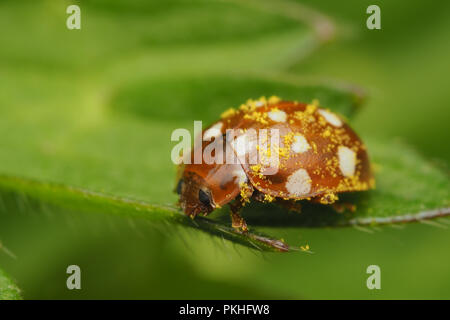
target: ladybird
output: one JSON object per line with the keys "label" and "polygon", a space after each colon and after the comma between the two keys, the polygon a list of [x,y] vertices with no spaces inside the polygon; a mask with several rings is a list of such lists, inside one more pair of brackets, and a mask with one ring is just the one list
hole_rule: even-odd
{"label": "ladybird", "polygon": [[[320,107],[318,101],[307,103],[284,101],[277,97],[273,96],[268,99],[249,100],[238,108],[231,108],[223,113],[220,120],[211,125],[202,132],[203,141],[200,148],[204,151],[220,140],[224,146],[219,150],[227,157],[231,155],[237,156],[238,161],[232,163],[224,162],[196,164],[192,161],[188,164],[181,165],[176,190],[179,195],[179,204],[184,213],[192,218],[200,214],[206,215],[225,204],[230,204],[232,225],[239,232],[248,232],[247,224],[240,214],[240,209],[252,200],[268,203],[273,202],[296,211],[301,211],[299,200],[307,200],[326,205],[336,205],[341,192],[365,191],[374,188],[375,184],[366,147],[359,137],[345,122],[343,118],[327,109]],[[254,132],[269,132],[278,132],[278,142],[273,142],[270,135],[255,137]],[[248,148],[241,148],[239,142],[245,141]],[[266,161],[271,157],[276,159],[276,164]],[[229,131],[234,133],[233,140],[228,137]],[[187,156],[193,160],[195,150]],[[249,161],[251,155],[255,161]]]}

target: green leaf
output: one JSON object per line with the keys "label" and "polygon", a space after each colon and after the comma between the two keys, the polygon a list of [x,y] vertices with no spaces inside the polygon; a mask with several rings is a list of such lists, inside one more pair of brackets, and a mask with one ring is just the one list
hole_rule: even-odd
{"label": "green leaf", "polygon": [[[245,236],[231,228],[228,223],[221,224],[202,218],[192,221],[172,207],[177,197],[172,193],[176,168],[170,160],[170,151],[173,145],[170,141],[171,131],[179,127],[192,128],[192,119],[203,119],[206,124],[214,120],[228,107],[237,106],[250,97],[258,97],[269,92],[291,100],[300,97],[303,102],[318,98],[328,107],[350,117],[360,104],[362,96],[359,90],[340,84],[299,79],[283,75],[255,74],[230,75],[210,74],[173,78],[147,77],[128,82],[117,88],[104,103],[99,111],[85,109],[81,113],[79,105],[65,104],[64,112],[60,112],[59,105],[45,105],[46,113],[44,117],[40,108],[30,120],[24,119],[23,127],[19,125],[11,126],[18,115],[10,111],[0,121],[4,124],[0,129],[4,134],[0,140],[3,147],[0,152],[3,173],[9,175],[2,178],[0,182],[5,192],[12,191],[28,196],[35,200],[72,210],[84,211],[88,210],[113,212],[117,211],[123,216],[143,216],[152,222],[167,220],[203,230],[249,246],[270,249],[275,245],[285,251],[286,246],[278,241],[256,233]],[[36,182],[14,178],[13,176],[33,178]],[[54,183],[64,184],[57,187]],[[35,111],[30,110],[27,116]]]}
{"label": "green leaf", "polygon": [[[340,214],[325,206],[304,203],[304,211],[300,214],[287,212],[280,208],[269,205],[255,204],[243,211],[251,226],[278,227],[282,226],[292,228],[335,226],[372,226],[383,224],[403,223],[430,219],[450,215],[450,181],[442,171],[423,160],[419,155],[401,143],[381,143],[369,140],[369,149],[374,159],[377,184],[377,190],[343,195],[342,200],[356,206],[356,212]],[[25,203],[32,206],[32,211],[41,211],[42,204],[54,206],[63,210],[117,214],[129,218],[145,219],[153,223],[167,222],[175,223],[194,228],[261,250],[279,250],[284,251],[296,248],[253,231],[246,235],[237,232],[229,226],[225,209],[213,214],[219,217],[219,222],[201,217],[194,220],[189,219],[173,206],[153,205],[147,202],[115,197],[86,190],[51,184],[45,184],[28,180],[2,176],[0,180],[0,191],[2,195],[2,204],[7,207],[8,203]],[[8,200],[12,192],[13,198]]]}
{"label": "green leaf", "polygon": [[134,80],[124,84],[117,88],[110,101],[112,109],[122,116],[132,116],[142,119],[156,119],[169,122],[175,122],[185,119],[200,119],[207,123],[217,120],[218,116],[228,107],[237,107],[248,99],[275,95],[287,100],[297,100],[309,102],[316,98],[321,104],[347,117],[352,117],[365,98],[365,94],[360,88],[343,83],[339,83],[296,77],[286,74],[254,73],[235,73],[231,75],[217,74],[188,75],[181,77],[147,77]]}
{"label": "green leaf", "polygon": [[[123,197],[146,200],[155,204],[175,203],[176,197],[172,192],[175,176],[175,167],[170,159],[171,148],[176,144],[170,141],[172,131],[180,127],[193,129],[193,120],[202,119],[205,125],[219,117],[220,113],[231,106],[237,106],[248,98],[260,95],[269,90],[274,94],[308,101],[319,96],[327,106],[350,114],[359,98],[353,91],[338,86],[332,87],[326,84],[317,85],[304,83],[297,85],[291,81],[267,78],[258,79],[254,76],[220,76],[207,74],[203,76],[161,79],[146,78],[142,81],[126,83],[105,98],[89,97],[49,101],[45,104],[38,103],[25,111],[20,108],[4,108],[0,123],[0,153],[1,173],[13,176],[22,176],[45,182],[55,182]],[[69,93],[76,85],[66,86],[52,82],[47,84],[48,88]],[[160,113],[166,116],[157,117]],[[24,92],[30,92],[24,87]]]}
{"label": "green leaf", "polygon": [[[89,15],[81,32],[70,32],[59,26],[66,17],[64,3],[38,1],[8,2],[0,11],[0,26],[7,30],[9,21],[22,21],[2,39],[0,55],[4,77],[0,78],[0,173],[4,174],[0,179],[1,195],[5,204],[25,205],[31,202],[33,210],[40,211],[41,205],[49,205],[71,211],[104,212],[148,220],[154,223],[167,222],[193,227],[250,246],[269,249],[272,240],[256,233],[243,235],[230,228],[228,220],[223,223],[204,218],[189,220],[174,207],[176,197],[172,192],[176,170],[170,160],[170,132],[179,127],[192,128],[192,120],[214,121],[222,111],[247,99],[275,94],[284,98],[309,102],[318,98],[322,105],[351,118],[364,96],[359,89],[338,83],[322,82],[290,75],[279,71],[291,65],[334,36],[334,25],[328,18],[298,4],[286,1],[275,2],[265,1],[168,1],[153,3],[96,0],[85,4]],[[292,221],[288,226],[336,226],[409,221],[448,214],[448,177],[409,149],[396,143],[382,143],[374,139],[368,139],[369,151],[379,169],[377,173],[378,189],[372,192],[343,196],[357,205],[357,213],[339,215],[326,208],[306,204],[303,216],[293,216],[286,213],[275,216],[268,206],[246,212],[255,226],[287,225],[285,217]],[[275,242],[284,250],[285,245]]]}
{"label": "green leaf", "polygon": [[[272,62],[285,63],[286,59],[297,61],[317,47],[317,37],[309,21],[297,16],[268,12],[257,7],[249,7],[243,2],[169,0],[161,2],[90,1],[82,4],[82,30],[71,32],[66,29],[64,23],[67,18],[66,10],[67,4],[61,2],[25,1],[19,3],[7,2],[0,12],[0,27],[10,28],[9,21],[21,21],[12,31],[4,35],[1,40],[2,46],[0,57],[11,66],[20,68],[26,66],[61,73],[70,71],[74,73],[85,72],[91,73],[119,64],[120,68],[137,62],[140,66],[136,71],[141,71],[144,63],[153,70],[163,67],[166,73],[172,66],[176,70],[187,67],[199,68],[204,64],[208,70],[231,66],[268,65]],[[33,37],[29,36],[29,31],[33,29]],[[135,71],[127,66],[130,73]]]}
{"label": "green leaf", "polygon": [[4,271],[0,269],[0,300],[22,300],[19,288],[16,285]]}
{"label": "green leaf", "polygon": [[121,198],[87,190],[60,185],[36,182],[28,179],[4,176],[0,176],[0,213],[7,214],[11,212],[31,212],[44,214],[49,210],[55,209],[59,211],[81,213],[113,214],[126,218],[145,220],[154,225],[158,223],[168,224],[173,223],[201,230],[228,240],[261,250],[278,251],[288,251],[288,246],[281,241],[270,238],[262,234],[253,232],[246,235],[237,231],[228,224],[222,224],[206,218],[200,217],[194,220],[190,219],[174,206],[153,205],[147,202],[125,198]]}

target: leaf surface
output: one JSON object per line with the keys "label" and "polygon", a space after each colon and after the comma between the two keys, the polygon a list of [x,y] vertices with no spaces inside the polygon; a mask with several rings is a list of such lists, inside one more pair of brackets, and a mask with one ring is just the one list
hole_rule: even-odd
{"label": "leaf surface", "polygon": [[0,300],[22,300],[19,288],[17,286],[5,272],[1,269],[0,270]]}

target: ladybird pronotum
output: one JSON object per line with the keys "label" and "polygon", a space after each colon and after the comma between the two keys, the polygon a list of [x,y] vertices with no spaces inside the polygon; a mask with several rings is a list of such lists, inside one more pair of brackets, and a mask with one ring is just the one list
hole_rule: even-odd
{"label": "ladybird pronotum", "polygon": [[[320,107],[317,100],[309,104],[296,102],[284,101],[275,96],[268,99],[249,100],[237,109],[232,108],[222,113],[221,118],[202,133],[204,141],[201,147],[203,150],[219,136],[224,137],[230,128],[237,133],[235,140],[225,142],[239,158],[238,163],[208,164],[189,164],[183,165],[177,187],[177,191],[180,196],[179,203],[184,212],[191,217],[201,214],[208,214],[216,208],[230,203],[233,227],[246,231],[248,226],[239,214],[239,209],[251,200],[266,202],[277,202],[294,208],[299,200],[305,199],[326,205],[331,205],[338,201],[338,194],[343,192],[362,191],[374,188],[375,183],[370,168],[370,164],[366,148],[362,141],[340,116],[326,109]],[[253,129],[257,131],[267,129],[277,129],[279,133],[279,142],[273,143],[267,139],[256,139],[248,133]],[[272,165],[265,160],[274,155],[278,159],[276,165],[277,169],[275,174],[266,174]],[[256,164],[241,160],[243,156],[248,158],[252,155],[257,158]],[[242,150],[239,146],[242,141],[255,147]]]}

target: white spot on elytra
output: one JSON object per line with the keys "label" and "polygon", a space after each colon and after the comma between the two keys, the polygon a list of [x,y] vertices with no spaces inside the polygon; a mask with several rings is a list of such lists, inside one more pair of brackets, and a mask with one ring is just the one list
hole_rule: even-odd
{"label": "white spot on elytra", "polygon": [[342,122],[338,116],[333,113],[323,109],[319,109],[318,112],[324,117],[327,122],[336,127],[340,127],[342,126]]}
{"label": "white spot on elytra", "polygon": [[221,131],[223,124],[222,122],[218,122],[204,132],[203,139],[206,141],[212,140],[211,139],[213,136],[214,138],[219,136],[223,133]]}
{"label": "white spot on elytra", "polygon": [[284,111],[276,110],[268,112],[268,117],[272,120],[276,122],[286,122],[287,115],[286,114]]}
{"label": "white spot on elytra", "polygon": [[238,157],[241,157],[245,155],[251,151],[255,148],[255,144],[256,142],[250,137],[246,134],[242,134],[235,139],[231,142],[231,145],[235,152]]}
{"label": "white spot on elytra", "polygon": [[354,175],[355,174],[356,160],[356,153],[352,150],[347,147],[343,146],[339,146],[338,150],[339,164],[340,169],[342,173],[345,177],[350,177]]}
{"label": "white spot on elytra", "polygon": [[309,175],[305,169],[298,169],[298,170],[291,174],[287,179],[286,184],[286,188],[290,195],[298,197],[301,196],[305,195],[309,193],[311,189],[311,179]]}
{"label": "white spot on elytra", "polygon": [[309,149],[311,148],[305,137],[303,135],[297,134],[298,135],[294,135],[294,141],[291,146],[292,151],[296,153],[301,153],[305,152]]}
{"label": "white spot on elytra", "polygon": [[241,166],[238,165],[236,169],[232,172],[234,178],[236,178],[235,180],[238,185],[239,185],[242,183],[247,182],[248,179],[247,176]]}

